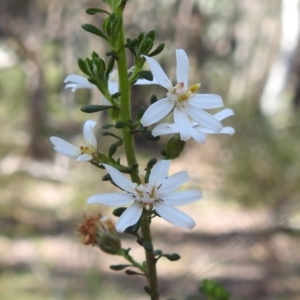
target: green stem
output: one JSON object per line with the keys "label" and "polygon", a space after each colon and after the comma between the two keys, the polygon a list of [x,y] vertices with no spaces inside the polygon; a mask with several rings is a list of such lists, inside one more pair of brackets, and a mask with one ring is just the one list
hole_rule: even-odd
{"label": "green stem", "polygon": [[150,229],[151,211],[152,210],[144,210],[142,214],[141,223],[141,230],[143,238],[143,240],[146,246],[145,249],[146,260],[147,272],[147,276],[151,292],[151,300],[159,300],[158,283],[157,278],[156,263],[156,259],[154,255],[154,251],[151,233]]}
{"label": "green stem", "polygon": [[[130,90],[131,86],[128,78],[127,63],[125,49],[123,46],[125,44],[124,37],[124,26],[122,25],[118,37],[117,50],[117,58],[119,81],[119,90],[121,94],[121,100],[119,114],[119,120],[123,122],[128,122],[131,118],[131,103]],[[158,285],[157,278],[156,265],[150,228],[151,211],[143,211],[141,219],[141,230],[144,243],[148,245],[145,247],[146,263],[146,274],[151,292],[151,300],[159,300]],[[125,153],[128,165],[130,166],[137,163],[134,144],[134,140],[129,128],[125,127],[123,130],[123,138]],[[138,169],[135,169],[131,174],[131,178],[133,182],[140,183],[140,179],[138,175]],[[120,6],[114,10],[114,13],[123,19],[123,9],[125,8]]]}
{"label": "green stem", "polygon": [[139,269],[139,270],[145,274],[146,274],[146,270],[145,267],[140,264],[133,259],[126,250],[122,249],[120,255],[122,255],[124,259],[125,259],[129,262],[135,267]]}
{"label": "green stem", "polygon": [[[123,122],[128,122],[128,120],[131,120],[131,102],[130,87],[128,78],[127,63],[125,49],[123,46],[125,44],[124,37],[124,28],[123,23],[118,36],[118,41],[117,45],[118,53],[117,51],[118,56],[117,61],[118,66],[119,86],[119,90],[121,94],[121,99],[119,115],[119,120]],[[133,135],[130,132],[130,128],[126,127],[122,130],[125,153],[127,160],[128,165],[130,166],[137,163],[135,151]],[[138,175],[138,168],[131,173],[131,178],[133,182],[140,183],[140,179]],[[123,10],[119,8],[115,13],[123,19]]]}

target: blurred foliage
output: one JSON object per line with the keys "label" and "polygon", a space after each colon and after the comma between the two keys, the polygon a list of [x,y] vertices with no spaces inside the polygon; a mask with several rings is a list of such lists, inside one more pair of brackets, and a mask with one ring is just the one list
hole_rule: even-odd
{"label": "blurred foliage", "polygon": [[[232,139],[227,139],[225,148],[223,160],[227,162],[224,186],[222,190],[222,197],[226,199],[230,199],[249,207],[268,207],[278,216],[282,219],[288,220],[291,216],[299,212],[298,200],[300,196],[299,181],[300,183],[300,159],[299,155],[300,147],[300,141],[299,136],[300,132],[299,113],[296,112],[287,116],[285,124],[273,125],[252,106],[247,106],[241,105],[235,108],[235,112],[236,116],[231,119],[230,123],[237,131],[235,135]],[[274,219],[275,223],[279,220]]]}
{"label": "blurred foliage", "polygon": [[212,280],[206,279],[205,278],[202,282],[200,287],[199,290],[200,293],[206,296],[207,300],[229,300],[230,298],[230,293],[220,284]]}
{"label": "blurred foliage", "polygon": [[[71,299],[124,299],[124,293],[104,284],[98,270],[73,269],[67,272],[48,261],[45,266],[40,264],[43,258],[36,257],[36,262],[18,263],[9,260],[4,263],[5,254],[13,251],[11,244],[19,239],[27,239],[39,249],[40,238],[59,237],[79,241],[73,233],[73,226],[88,196],[106,188],[98,177],[94,176],[92,166],[61,159],[55,154],[49,141],[49,136],[57,135],[73,143],[82,138],[82,125],[87,116],[80,111],[80,107],[90,104],[99,104],[100,95],[98,91],[78,90],[76,94],[64,89],[63,79],[70,73],[80,73],[76,58],[90,56],[93,49],[104,57],[107,47],[95,37],[84,32],[80,25],[87,23],[100,24],[102,15],[90,16],[84,13],[87,7],[106,6],[102,1],[90,0],[73,1],[69,0],[0,0],[0,116],[0,154],[3,158],[0,164],[0,183],[1,187],[0,212],[1,227],[0,250],[7,249],[1,256],[0,279],[1,299]],[[153,28],[157,34],[157,45],[162,42],[166,43],[166,50],[157,57],[167,74],[175,79],[175,48],[185,48],[190,60],[190,82],[202,82],[201,93],[214,93],[222,95],[225,105],[234,109],[236,115],[224,122],[237,130],[233,137],[210,137],[216,146],[217,152],[213,159],[203,162],[213,164],[217,174],[221,174],[223,181],[222,190],[217,186],[221,201],[228,200],[248,207],[269,209],[276,225],[289,221],[290,217],[299,214],[300,183],[300,143],[299,110],[292,104],[299,76],[296,71],[299,63],[295,57],[287,82],[284,102],[290,103],[288,111],[283,112],[278,121],[271,122],[259,112],[259,102],[280,38],[280,1],[241,0],[191,0],[149,1],[129,0],[126,12],[127,35],[131,38],[141,31],[146,32]],[[163,96],[162,89],[154,86],[141,87],[135,86],[132,94],[135,113],[141,105],[147,106],[151,95]],[[148,146],[137,139],[141,154]],[[197,151],[215,152],[198,145]],[[105,114],[94,115],[100,123]],[[106,141],[101,140],[101,147],[106,147]],[[130,56],[127,64],[133,65]]]}

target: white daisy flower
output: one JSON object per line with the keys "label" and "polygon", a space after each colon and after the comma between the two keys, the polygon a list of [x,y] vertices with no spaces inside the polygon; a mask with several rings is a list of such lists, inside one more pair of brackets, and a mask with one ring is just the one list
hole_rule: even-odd
{"label": "white daisy flower", "polygon": [[[198,142],[201,143],[205,143],[206,139],[206,134],[218,134],[210,129],[204,127],[191,120],[190,121],[190,122],[187,129],[189,133],[186,137],[186,141],[192,137],[193,138]],[[181,131],[175,123],[171,124],[167,123],[163,123],[154,127],[152,131],[152,135],[155,137],[160,135],[169,134],[173,134],[178,133]],[[222,121],[226,118],[234,115],[234,112],[230,109],[225,109],[213,115],[218,121]],[[234,128],[230,127],[223,127],[221,131],[218,133],[222,134],[226,134],[233,135],[235,132]]]}
{"label": "white daisy flower", "polygon": [[103,164],[116,185],[120,187],[126,193],[114,193],[98,194],[90,197],[86,202],[90,204],[93,203],[104,204],[110,206],[120,206],[132,203],[123,213],[116,224],[116,230],[122,232],[135,223],[140,219],[143,209],[155,209],[158,214],[167,221],[172,224],[184,228],[191,229],[195,226],[195,222],[191,217],[174,207],[194,202],[202,197],[202,193],[198,190],[174,191],[184,183],[190,179],[186,171],[182,171],[171,176],[167,177],[171,160],[162,160],[155,165],[152,170],[149,177],[149,181],[146,184],[141,176],[141,184],[133,183],[118,170],[110,165]]}
{"label": "white daisy flower", "polygon": [[177,84],[174,86],[157,61],[150,57],[144,56],[148,63],[154,78],[159,84],[168,90],[166,97],[152,104],[146,111],[140,121],[143,126],[149,126],[159,121],[169,114],[174,109],[174,121],[178,128],[182,140],[188,140],[190,133],[190,119],[214,132],[219,133],[222,129],[222,124],[214,117],[203,109],[211,109],[221,107],[223,106],[223,102],[220,96],[212,94],[194,94],[199,88],[201,84],[188,85],[189,62],[185,51],[177,48],[176,53],[177,68],[176,70]]}
{"label": "white daisy flower", "polygon": [[93,129],[97,122],[90,120],[85,122],[83,129],[83,133],[86,144],[86,146],[82,146],[79,148],[73,145],[58,137],[50,137],[50,140],[54,146],[54,150],[67,156],[72,158],[76,158],[77,161],[91,161],[93,158],[93,153],[97,152],[97,141]]}

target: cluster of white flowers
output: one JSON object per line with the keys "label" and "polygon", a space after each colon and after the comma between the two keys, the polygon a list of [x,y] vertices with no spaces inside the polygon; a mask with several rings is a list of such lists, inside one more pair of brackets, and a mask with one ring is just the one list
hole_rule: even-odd
{"label": "cluster of white flowers", "polygon": [[[192,138],[201,143],[205,142],[206,134],[234,134],[235,130],[231,127],[223,127],[221,121],[235,113],[230,109],[224,109],[213,115],[204,110],[223,107],[223,102],[220,96],[212,94],[195,94],[201,84],[188,85],[189,65],[188,57],[184,50],[178,49],[176,53],[177,68],[176,73],[177,84],[174,86],[157,61],[150,57],[144,56],[153,75],[153,81],[148,81],[144,79],[139,80],[134,84],[157,84],[167,89],[166,96],[151,105],[146,111],[140,121],[142,125],[146,127],[158,122],[168,115],[173,111],[174,123],[163,123],[155,126],[151,131],[154,136],[179,133],[181,140],[186,141]],[[121,188],[125,193],[111,193],[94,195],[88,199],[88,203],[99,203],[114,206],[126,205],[132,203],[120,217],[116,225],[117,231],[121,232],[138,221],[144,209],[154,209],[159,215],[172,224],[185,228],[192,229],[195,225],[194,220],[173,206],[186,205],[203,197],[199,190],[175,191],[178,187],[189,179],[187,172],[183,171],[167,177],[170,164],[170,160],[161,160],[152,169],[147,183],[142,176],[140,184],[132,182],[117,169],[107,164],[103,164],[115,184]],[[55,145],[54,150],[79,161],[92,161],[94,152],[97,152],[97,141],[93,129],[97,122],[89,120],[84,123],[83,133],[86,145],[79,148],[57,137],[51,137],[50,141]],[[72,74],[65,79],[66,87],[74,91],[79,88],[95,88],[85,77]],[[109,76],[108,85],[110,95],[118,92],[118,73],[114,69]],[[109,100],[104,99],[104,104]]]}

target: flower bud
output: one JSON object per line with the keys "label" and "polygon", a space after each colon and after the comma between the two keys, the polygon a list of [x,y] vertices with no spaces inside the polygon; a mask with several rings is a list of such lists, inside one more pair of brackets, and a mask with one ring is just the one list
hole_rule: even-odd
{"label": "flower bud", "polygon": [[165,157],[168,159],[174,159],[180,156],[180,154],[183,150],[185,145],[185,141],[182,141],[179,134],[176,134],[172,136],[168,141],[165,148]]}
{"label": "flower bud", "polygon": [[93,246],[97,245],[103,252],[111,254],[118,254],[121,249],[121,242],[118,234],[115,229],[115,225],[111,219],[107,217],[103,217],[99,212],[98,214],[89,216],[85,215],[83,223],[78,226],[77,231],[82,235],[82,239],[83,243],[87,245],[91,244]]}

